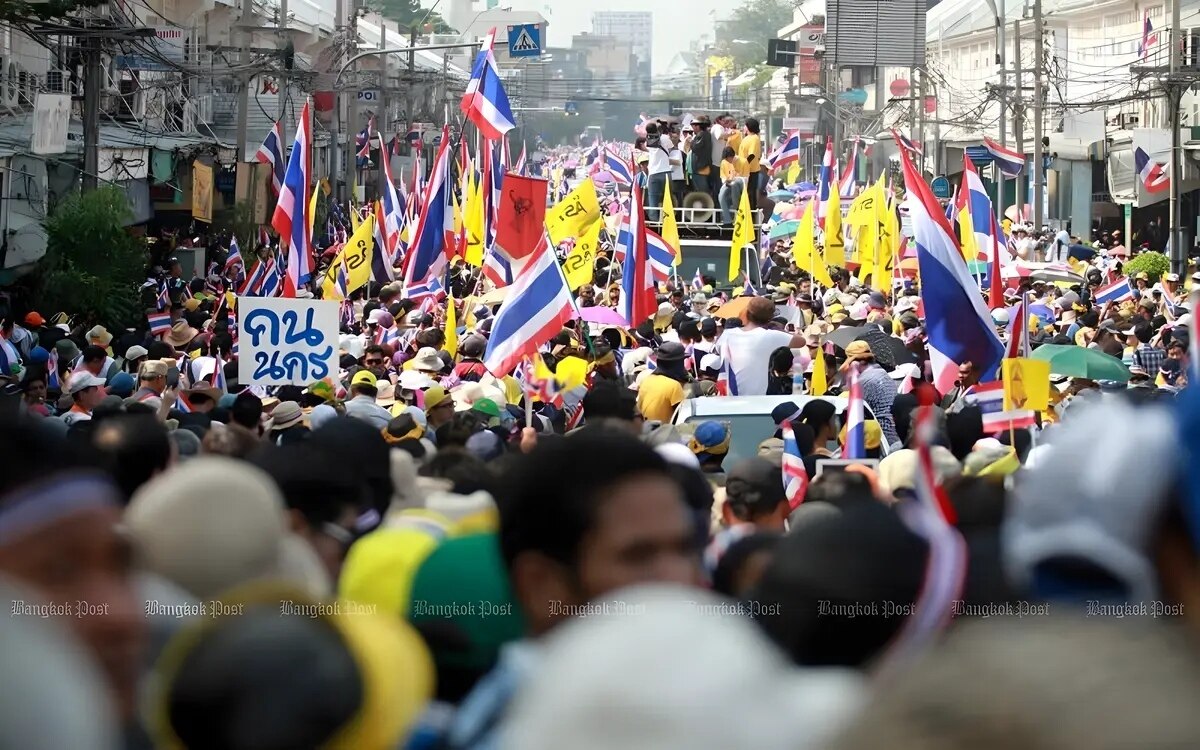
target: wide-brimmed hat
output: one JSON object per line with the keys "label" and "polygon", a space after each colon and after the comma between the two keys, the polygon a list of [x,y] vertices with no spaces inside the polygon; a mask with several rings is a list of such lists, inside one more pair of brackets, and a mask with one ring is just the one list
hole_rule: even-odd
{"label": "wide-brimmed hat", "polygon": [[185,346],[193,340],[198,335],[199,331],[183,320],[178,320],[172,325],[171,329],[164,337],[164,341],[172,346],[179,347]]}
{"label": "wide-brimmed hat", "polygon": [[55,349],[59,356],[60,360],[70,362],[79,356],[80,351],[76,343],[70,339],[65,338],[58,340],[55,344]]}
{"label": "wide-brimmed hat", "polygon": [[412,369],[422,372],[441,372],[444,368],[444,364],[438,354],[437,350],[431,347],[420,348],[412,361]]}
{"label": "wide-brimmed hat", "polygon": [[112,334],[108,332],[104,326],[96,325],[87,332],[86,337],[89,343],[103,347],[107,347],[111,342],[113,338]]}
{"label": "wide-brimmed hat", "polygon": [[277,405],[272,412],[271,425],[271,430],[281,430],[286,429],[300,423],[304,418],[304,414],[299,404],[293,401],[284,401]]}
{"label": "wide-brimmed hat", "polygon": [[185,396],[202,395],[210,399],[215,403],[224,395],[222,391],[216,388],[210,383],[206,381],[200,381],[192,387],[181,391]]}

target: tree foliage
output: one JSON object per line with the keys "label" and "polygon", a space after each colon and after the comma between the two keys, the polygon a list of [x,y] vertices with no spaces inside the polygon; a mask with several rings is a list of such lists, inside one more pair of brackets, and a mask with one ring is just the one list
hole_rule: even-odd
{"label": "tree foliage", "polygon": [[437,12],[429,13],[426,19],[427,10],[421,6],[418,0],[368,0],[367,5],[387,19],[395,21],[408,29],[418,23],[422,23],[424,27],[417,31],[425,33],[451,33],[457,30],[452,29]]}
{"label": "tree foliage", "polygon": [[101,0],[48,0],[48,2],[24,2],[20,0],[0,0],[0,22],[11,23],[25,23],[63,18],[75,11],[101,4]]}
{"label": "tree foliage", "polygon": [[1170,259],[1162,253],[1155,251],[1146,251],[1139,254],[1123,265],[1122,272],[1131,278],[1138,273],[1143,272],[1147,273],[1150,283],[1155,283],[1170,270]]}
{"label": "tree foliage", "polygon": [[[734,58],[734,69],[740,71],[765,61],[767,41],[777,36],[777,31],[793,22],[794,0],[746,0],[742,5],[725,19],[718,22],[715,31],[715,46],[718,54]],[[733,40],[743,40],[738,44]]]}
{"label": "tree foliage", "polygon": [[106,186],[96,190],[73,195],[61,203],[46,223],[48,239],[47,253],[41,267],[39,297],[44,310],[64,311],[103,323],[111,329],[132,325],[140,319],[139,287],[145,273],[147,255],[145,243],[127,232],[125,225],[132,217],[125,193],[117,187]]}

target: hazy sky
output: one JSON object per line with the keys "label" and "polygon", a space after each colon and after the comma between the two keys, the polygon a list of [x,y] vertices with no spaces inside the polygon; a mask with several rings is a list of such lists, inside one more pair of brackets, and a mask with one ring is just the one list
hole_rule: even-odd
{"label": "hazy sky", "polygon": [[[593,10],[633,11],[651,8],[654,14],[653,25],[653,73],[660,74],[676,53],[687,50],[691,41],[705,32],[711,33],[712,18],[709,14],[714,11],[726,14],[737,5],[716,0],[690,0],[685,3],[651,3],[644,0],[607,0],[602,3],[589,3],[578,0],[499,0],[498,7],[510,7],[516,10],[535,10],[547,17],[549,24],[548,33],[550,46],[569,46],[573,35],[590,30]],[[475,5],[477,10],[485,7],[481,1]],[[428,5],[430,0],[423,0],[423,4]]]}

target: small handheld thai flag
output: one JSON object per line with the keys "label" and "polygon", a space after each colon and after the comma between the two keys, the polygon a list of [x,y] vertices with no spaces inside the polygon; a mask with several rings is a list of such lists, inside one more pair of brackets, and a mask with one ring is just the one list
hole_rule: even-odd
{"label": "small handheld thai flag", "polygon": [[228,255],[223,272],[225,277],[236,285],[241,280],[245,273],[245,266],[236,237],[232,237],[229,246]]}
{"label": "small handheld thai flag", "polygon": [[1029,338],[1028,313],[1028,305],[1026,296],[1022,294],[1022,298],[1012,310],[1008,331],[1005,358],[1028,357],[1031,350]]}
{"label": "small handheld thai flag", "polygon": [[1029,427],[1036,424],[1036,414],[1033,410],[1022,409],[1004,410],[1004,383],[999,381],[977,385],[974,394],[967,402],[973,401],[982,413],[983,429],[984,433],[994,433]]}
{"label": "small handheld thai flag", "polygon": [[365,128],[356,135],[356,145],[358,146],[357,157],[365,159],[370,157],[371,134],[374,128],[375,118],[371,115]]}
{"label": "small handheld thai flag", "polygon": [[177,396],[174,408],[179,411],[185,413],[190,413],[193,411],[191,405],[182,394],[177,395]]}
{"label": "small handheld thai flag", "polygon": [[262,163],[268,163],[272,165],[272,188],[275,195],[279,195],[283,182],[286,164],[283,153],[283,130],[282,121],[276,120],[266,137],[256,153],[256,160]]}
{"label": "small handheld thai flag", "polygon": [[52,347],[47,362],[47,379],[46,384],[47,390],[54,391],[61,391],[61,384],[59,376],[59,357],[57,349]]}
{"label": "small handheld thai flag", "polygon": [[700,290],[704,285],[704,281],[698,266],[693,277],[692,285],[694,290]]}
{"label": "small handheld thai flag", "polygon": [[860,370],[856,364],[850,367],[850,381],[848,393],[847,415],[846,422],[847,434],[841,457],[848,459],[859,459],[866,458],[865,437],[865,421],[864,402],[860,379]]}
{"label": "small handheld thai flag", "polygon": [[1134,295],[1133,289],[1130,287],[1127,276],[1122,276],[1111,283],[1097,289],[1094,294],[1094,304],[1101,305],[1112,303],[1118,303],[1128,299],[1132,299]]}
{"label": "small handheld thai flag", "polygon": [[733,368],[729,350],[727,346],[722,346],[720,354],[722,365],[718,375],[716,386],[719,395],[728,396],[739,396],[737,381],[735,372]]}
{"label": "small handheld thai flag", "polygon": [[782,471],[783,484],[790,511],[794,510],[804,501],[809,483],[809,479],[790,420],[783,423],[781,431],[783,440]]}
{"label": "small handheld thai flag", "polygon": [[158,294],[156,300],[157,309],[161,311],[170,308],[170,299],[167,286],[164,280],[160,285]]}
{"label": "small handheld thai flag", "polygon": [[157,336],[162,335],[169,332],[171,328],[171,315],[169,311],[158,311],[160,312],[149,313],[147,316],[150,334]]}
{"label": "small handheld thai flag", "polygon": [[918,157],[923,156],[923,149],[920,144],[915,143],[895,129],[891,129],[891,133],[896,143],[902,150]]}
{"label": "small handheld thai flag", "polygon": [[743,296],[753,296],[757,295],[757,291],[752,284],[748,274],[744,274]]}

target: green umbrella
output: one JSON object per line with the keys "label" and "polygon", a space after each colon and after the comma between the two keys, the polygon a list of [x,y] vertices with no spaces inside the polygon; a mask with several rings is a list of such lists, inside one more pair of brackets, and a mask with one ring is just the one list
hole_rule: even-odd
{"label": "green umbrella", "polygon": [[772,201],[790,201],[795,198],[795,194],[787,190],[778,190],[770,193],[768,196]]}
{"label": "green umbrella", "polygon": [[1052,345],[1046,344],[1039,347],[1032,352],[1031,359],[1050,362],[1050,373],[1094,380],[1108,380],[1126,382],[1130,379],[1131,375],[1128,369],[1119,359],[1098,350],[1070,345]]}
{"label": "green umbrella", "polygon": [[779,223],[770,230],[768,237],[771,240],[788,237],[792,237],[796,232],[800,224],[800,220],[787,220]]}

